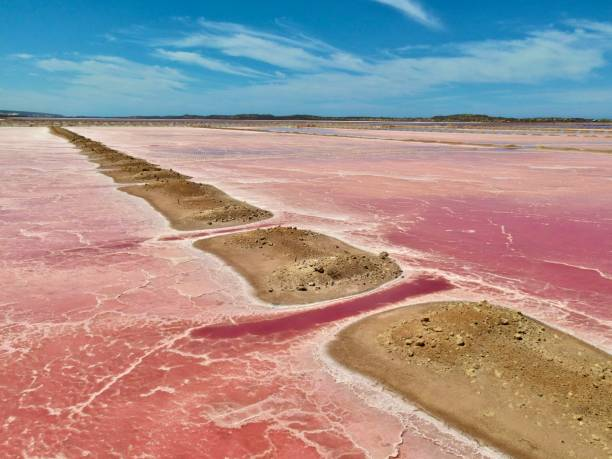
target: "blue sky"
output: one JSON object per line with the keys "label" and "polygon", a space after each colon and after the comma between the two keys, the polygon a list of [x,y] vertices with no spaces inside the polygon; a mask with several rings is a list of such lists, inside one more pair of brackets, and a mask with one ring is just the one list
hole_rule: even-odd
{"label": "blue sky", "polygon": [[476,0],[271,0],[263,1],[219,0],[177,1],[133,0],[0,0],[0,109],[43,111],[66,114],[113,115],[272,113],[289,114],[416,116],[457,113],[485,113],[495,115],[612,117],[612,1],[526,0],[499,2]]}

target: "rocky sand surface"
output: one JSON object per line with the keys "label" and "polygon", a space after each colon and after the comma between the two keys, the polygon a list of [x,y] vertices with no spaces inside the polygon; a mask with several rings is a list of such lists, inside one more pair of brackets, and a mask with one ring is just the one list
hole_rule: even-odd
{"label": "rocky sand surface", "polygon": [[365,318],[342,331],[330,347],[331,354],[348,367],[371,376],[443,420],[492,445],[517,457],[544,458],[556,457],[605,458],[610,456],[612,441],[612,359],[610,355],[528,317],[517,311],[495,306],[485,301],[480,303],[460,302],[433,303],[396,309]]}
{"label": "rocky sand surface", "polygon": [[374,254],[358,249],[337,239],[309,230],[303,230],[293,227],[275,227],[204,239],[196,242],[196,247],[217,255],[246,277],[255,289],[258,296],[265,301],[275,304],[293,304],[308,303],[342,297],[370,290],[398,277],[401,273],[399,266],[391,260],[386,252]]}

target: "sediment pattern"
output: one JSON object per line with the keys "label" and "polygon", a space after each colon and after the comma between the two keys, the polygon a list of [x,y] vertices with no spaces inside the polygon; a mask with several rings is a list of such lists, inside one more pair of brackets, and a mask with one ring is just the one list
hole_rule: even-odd
{"label": "sediment pattern", "polygon": [[[152,209],[125,193],[121,193],[63,138],[51,136],[46,129],[0,128],[0,176],[5,189],[0,197],[0,238],[2,293],[0,304],[0,391],[0,449],[2,457],[98,457],[114,452],[122,457],[339,457],[363,457],[365,450],[374,458],[393,454],[402,424],[396,417],[364,404],[361,399],[343,388],[313,356],[320,347],[320,330],[331,320],[346,317],[382,301],[382,289],[358,304],[343,302],[343,311],[316,308],[305,318],[302,311],[280,314],[255,302],[235,275],[214,257],[204,256],[184,242],[194,234],[171,231],[148,218]],[[286,322],[274,322],[281,331],[264,337],[244,335],[236,339],[194,339],[189,334],[198,327],[230,324],[247,320],[258,323],[284,315]],[[438,291],[446,285],[424,280],[383,300],[394,301]],[[435,426],[421,426],[402,435],[412,450],[440,450],[436,443],[413,439],[426,430],[429,438],[435,436]],[[357,429],[368,418],[377,429]],[[476,447],[468,446],[461,451],[472,458]],[[329,311],[331,316],[313,317],[315,311]],[[181,239],[165,240],[169,234]]]}
{"label": "sediment pattern", "polygon": [[[116,189],[66,142],[37,128],[0,128],[0,175],[5,188],[0,197],[3,295],[0,307],[0,373],[8,376],[0,388],[0,407],[5,419],[0,434],[1,450],[9,457],[95,456],[109,451],[128,457],[199,457],[205,452],[212,457],[389,457],[484,458],[499,457],[409,405],[321,355],[321,347],[353,315],[401,304],[457,298],[492,298],[610,351],[611,239],[610,202],[611,156],[580,153],[551,154],[523,147],[526,153],[367,139],[159,127],[105,127],[79,127],[78,133],[156,163],[201,178],[204,183],[238,183],[245,196],[257,196],[261,208],[288,210],[274,221],[316,228],[376,247],[392,247],[392,254],[410,269],[438,274],[442,279],[399,282],[370,294],[320,307],[280,311],[260,306],[242,287],[239,278],[214,257],[200,256],[184,242],[195,234],[169,231],[148,218],[151,209]],[[578,135],[557,135],[558,143],[598,140],[582,130]],[[522,146],[540,143],[531,135],[520,135]],[[498,134],[482,133],[483,144]]]}

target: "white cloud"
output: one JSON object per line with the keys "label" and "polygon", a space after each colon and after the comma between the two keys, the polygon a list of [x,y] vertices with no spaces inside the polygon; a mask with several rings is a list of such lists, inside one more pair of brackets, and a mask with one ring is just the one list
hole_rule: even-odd
{"label": "white cloud", "polygon": [[413,0],[372,0],[378,3],[391,7],[398,10],[403,14],[416,21],[430,28],[437,29],[442,27],[441,21],[435,16],[427,11],[417,2]]}
{"label": "white cloud", "polygon": [[595,21],[583,20],[567,20],[567,24],[576,28],[595,31],[610,35],[612,35],[612,23],[604,23]]}
{"label": "white cloud", "polygon": [[363,70],[364,63],[361,58],[339,50],[323,42],[302,35],[296,38],[292,38],[256,30],[238,24],[200,20],[200,31],[186,35],[182,38],[163,42],[167,46],[179,48],[203,48],[214,49],[226,56],[234,58],[244,58],[264,63],[276,67],[294,71],[314,71],[324,68],[335,68],[353,71]]}
{"label": "white cloud", "polygon": [[161,49],[157,49],[153,55],[166,59],[187,64],[195,65],[200,67],[219,72],[241,76],[252,77],[258,77],[265,76],[265,74],[245,66],[235,65],[219,60],[205,57],[195,52],[179,51],[172,51]]}
{"label": "white cloud", "polygon": [[154,65],[146,65],[115,56],[96,56],[79,60],[72,60],[52,58],[35,61],[38,67],[49,72],[57,72],[65,74],[71,86],[105,94],[120,94],[124,96],[136,98],[145,95],[157,94],[161,92],[177,90],[184,88],[189,79],[176,69]]}
{"label": "white cloud", "polygon": [[16,53],[8,55],[11,58],[25,60],[33,59],[34,55],[27,53]]}
{"label": "white cloud", "polygon": [[462,44],[454,47],[455,51],[453,55],[387,59],[376,64],[372,73],[394,80],[403,80],[404,87],[411,88],[428,87],[454,83],[537,83],[549,80],[573,80],[585,77],[606,64],[605,55],[612,45],[594,46],[590,35],[579,31],[567,32],[551,30],[531,34],[523,39],[511,40],[495,40]]}
{"label": "white cloud", "polygon": [[101,36],[107,41],[110,42],[115,42],[117,41],[117,37],[110,33],[106,33]]}
{"label": "white cloud", "polygon": [[607,64],[606,55],[612,48],[612,33],[600,32],[601,26],[590,30],[579,29],[564,31],[551,29],[532,33],[522,39],[510,40],[494,40],[460,44],[445,48],[443,54],[436,55],[435,50],[425,57],[395,57],[379,60],[368,64],[367,71],[351,74],[337,70],[298,74],[285,79],[223,90],[217,94],[225,100],[229,99],[258,101],[273,98],[300,106],[307,100],[314,103],[333,103],[340,106],[348,102],[382,100],[418,95],[440,88],[461,85],[492,84],[513,84],[534,85],[554,81],[580,81]]}
{"label": "white cloud", "polygon": [[[434,99],[433,95],[460,96],[471,92],[455,91],[471,86],[481,94],[494,88],[513,88],[509,93],[529,94],[530,107],[536,107],[536,99],[545,105],[544,91],[562,82],[567,88],[586,89],[598,71],[608,64],[612,45],[612,24],[583,22],[532,32],[513,40],[491,40],[454,44],[424,49],[418,57],[405,57],[387,54],[366,58],[342,51],[323,42],[307,37],[287,37],[249,29],[237,24],[204,22],[206,39],[200,33],[188,35],[179,40],[166,40],[166,48],[157,48],[154,56],[206,69],[250,78],[224,80],[224,86],[204,87],[205,82],[168,67],[142,64],[117,57],[101,56],[79,59],[32,59],[38,67],[60,77],[66,88],[63,92],[73,105],[82,104],[81,113],[98,113],[101,105],[112,107],[107,113],[152,113],[269,112],[280,113],[303,112],[339,114],[365,110],[372,114],[414,114],[412,101]],[[275,62],[271,50],[277,50],[276,58],[283,60],[264,74],[243,65],[244,58]],[[441,111],[445,102],[457,108],[487,106],[476,104],[483,97],[477,96],[473,103],[446,101],[439,97],[431,112]],[[188,48],[206,48],[222,58],[204,56],[197,50],[173,49],[171,43]],[[598,104],[589,104],[588,108],[602,105],[607,89],[601,86],[591,99],[597,99]],[[497,97],[508,107],[514,102]],[[252,46],[241,48],[233,40]],[[40,107],[41,111],[55,111],[51,108]]]}

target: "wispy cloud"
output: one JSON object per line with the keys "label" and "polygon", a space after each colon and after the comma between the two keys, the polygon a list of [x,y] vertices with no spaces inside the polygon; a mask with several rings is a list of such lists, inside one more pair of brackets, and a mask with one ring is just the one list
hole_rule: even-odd
{"label": "wispy cloud", "polygon": [[427,27],[434,29],[438,29],[442,28],[442,22],[434,15],[426,10],[421,4],[414,0],[372,0],[378,3],[394,8],[411,19],[416,21]]}
{"label": "wispy cloud", "polygon": [[182,51],[172,51],[161,49],[155,49],[154,56],[174,61],[197,66],[214,71],[224,73],[241,76],[252,77],[261,77],[267,74],[255,70],[245,66],[235,65],[219,60],[206,57],[194,52]]}
{"label": "wispy cloud", "polygon": [[364,72],[350,73],[335,69],[323,69],[319,72],[294,74],[290,78],[218,90],[207,94],[211,101],[217,99],[239,108],[244,100],[267,111],[293,112],[292,107],[307,108],[314,112],[328,111],[338,113],[345,107],[365,106],[375,103],[381,104],[379,113],[388,113],[394,104],[417,97],[425,97],[442,88],[488,85],[492,88],[502,85],[523,85],[536,88],[545,83],[560,81],[580,83],[608,64],[607,56],[612,50],[612,31],[608,32],[604,24],[597,23],[577,29],[550,29],[533,32],[518,40],[494,40],[448,45],[438,52],[434,48],[424,57],[391,57],[370,62]]}
{"label": "wispy cloud", "polygon": [[183,73],[175,69],[163,66],[142,64],[118,56],[97,56],[76,60],[72,60],[53,58],[36,60],[36,65],[41,69],[51,72],[57,72],[63,74],[71,87],[83,89],[93,93],[104,94],[115,94],[133,98],[137,98],[144,95],[158,94],[161,92],[182,89],[189,80]]}
{"label": "wispy cloud", "polygon": [[178,39],[166,40],[163,44],[177,48],[189,48],[196,49],[200,48],[213,49],[228,57],[248,59],[286,70],[299,71],[314,71],[324,68],[334,68],[352,71],[359,71],[363,69],[364,63],[361,58],[339,50],[321,41],[302,35],[294,38],[256,30],[239,24],[204,20],[199,20],[199,30]]}
{"label": "wispy cloud", "polygon": [[[454,95],[476,89],[480,92],[509,87],[518,93],[535,95],[550,86],[562,84],[568,87],[583,88],[586,81],[594,81],[600,70],[609,64],[612,51],[612,23],[574,21],[531,32],[512,40],[490,40],[449,44],[439,48],[433,46],[424,49],[415,56],[388,54],[361,56],[343,51],[319,40],[293,33],[286,36],[257,30],[237,24],[204,21],[197,25],[199,30],[184,34],[178,38],[157,39],[155,47],[148,43],[147,58],[154,57],[176,63],[177,68],[140,63],[115,56],[100,56],[66,59],[40,59],[35,57],[26,61],[48,72],[48,78],[61,80],[72,104],[82,104],[82,112],[94,113],[94,107],[114,101],[116,107],[124,107],[123,112],[140,113],[154,100],[157,112],[226,112],[255,111],[280,113],[305,112],[337,114],[365,110],[369,113],[401,114],[416,99],[424,100],[437,94]],[[216,80],[213,88],[202,74],[211,71],[233,75],[237,77]],[[52,107],[36,107],[43,111],[53,111]],[[598,91],[607,91],[604,84]]]}
{"label": "wispy cloud", "polygon": [[13,53],[15,54],[10,54],[8,57],[10,58],[24,60],[28,60],[33,58],[34,57],[32,54],[26,53]]}

